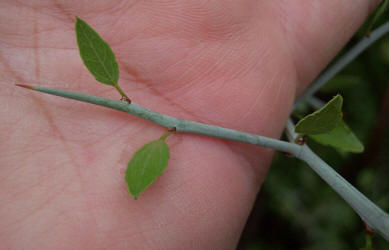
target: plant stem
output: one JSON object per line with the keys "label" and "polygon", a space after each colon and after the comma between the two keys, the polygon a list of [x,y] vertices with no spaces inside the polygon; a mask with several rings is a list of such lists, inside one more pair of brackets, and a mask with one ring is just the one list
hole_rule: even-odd
{"label": "plant stem", "polygon": [[389,5],[389,1],[388,0],[384,0],[384,1],[378,8],[375,14],[368,27],[366,32],[366,36],[368,37],[370,36],[370,32],[376,22],[381,15],[385,12]]}
{"label": "plant stem", "polygon": [[175,132],[169,131],[165,133],[158,139],[160,140],[164,140],[170,135],[174,133]]}
{"label": "plant stem", "polygon": [[315,109],[320,109],[325,106],[326,103],[318,98],[314,96],[306,96],[308,97],[304,100]]}
{"label": "plant stem", "polygon": [[367,48],[381,37],[389,32],[389,21],[376,29],[370,34],[370,37],[364,37],[362,40],[346,53],[338,60],[322,73],[298,99],[293,107],[295,107],[302,101],[308,97],[312,95],[317,91],[334,76],[339,72]]}
{"label": "plant stem", "polygon": [[[367,225],[370,228],[381,235],[387,240],[389,241],[389,215],[387,214],[361,193],[341,176],[319,157],[306,145],[303,145],[300,153],[296,157],[304,161],[348,203]],[[287,123],[286,130],[289,141],[294,141],[297,135],[294,131],[294,127],[293,122],[289,119]]]}
{"label": "plant stem", "polygon": [[165,115],[148,109],[133,103],[129,104],[122,101],[113,100],[86,94],[63,90],[38,86],[33,86],[23,85],[22,87],[49,94],[63,97],[80,101],[94,104],[114,109],[131,114],[159,125],[168,128],[175,128],[177,132],[203,135],[237,141],[270,148],[283,152],[286,152],[292,154],[297,154],[300,150],[300,146],[295,144],[267,137],[247,133],[239,131],[221,127],[195,122],[180,119]]}
{"label": "plant stem", "polygon": [[114,86],[120,94],[121,96],[126,98],[126,99],[130,100],[126,94],[122,90],[118,84],[115,84]]}
{"label": "plant stem", "polygon": [[[385,239],[389,241],[389,219],[387,214],[373,203],[337,173],[326,163],[305,145],[301,146],[296,144],[266,137],[206,124],[184,120],[165,115],[145,108],[134,103],[129,104],[123,102],[80,93],[56,89],[37,86],[19,85],[19,86],[30,89],[49,94],[94,104],[110,108],[129,113],[167,128],[175,128],[177,132],[197,134],[202,135],[232,140],[270,148],[280,151],[288,153],[304,161],[324,180],[356,211],[365,222],[368,227],[381,234]],[[294,126],[290,119],[287,124],[287,137],[293,142],[297,135],[294,131]]]}

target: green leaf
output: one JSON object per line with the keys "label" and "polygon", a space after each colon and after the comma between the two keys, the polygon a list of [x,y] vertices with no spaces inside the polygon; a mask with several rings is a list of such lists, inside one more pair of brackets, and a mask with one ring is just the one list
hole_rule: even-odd
{"label": "green leaf", "polygon": [[343,149],[341,150],[357,153],[363,152],[364,148],[363,144],[360,141],[345,123],[343,121],[338,124],[340,125],[327,133],[314,135],[309,135],[312,139],[321,144],[338,148]]}
{"label": "green leaf", "polygon": [[298,133],[303,134],[311,135],[316,134],[320,134],[329,132],[335,128],[342,120],[343,115],[341,110],[342,108],[343,99],[339,94],[331,100],[323,107],[313,113],[306,116],[297,123],[295,131]]}
{"label": "green leaf", "polygon": [[162,174],[166,167],[168,162],[169,156],[169,150],[168,146],[164,140],[166,138],[166,134],[159,139],[151,142],[150,142],[142,147],[141,149],[136,152],[128,164],[125,177],[130,193],[135,199]]}
{"label": "green leaf", "polygon": [[98,33],[89,26],[86,22],[81,19],[77,17],[76,20],[75,26],[77,41],[80,55],[85,65],[91,73],[96,79],[98,81],[102,83],[114,86],[117,86],[118,82],[119,72],[118,65],[116,61],[115,56],[108,43],[103,40]]}

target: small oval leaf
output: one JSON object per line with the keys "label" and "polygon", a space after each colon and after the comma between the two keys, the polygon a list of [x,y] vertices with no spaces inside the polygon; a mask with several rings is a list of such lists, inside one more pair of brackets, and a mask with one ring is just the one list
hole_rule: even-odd
{"label": "small oval leaf", "polygon": [[115,56],[108,43],[103,40],[98,33],[89,26],[86,22],[81,19],[77,17],[76,20],[75,26],[77,41],[80,55],[85,65],[98,82],[114,86],[118,83],[119,72],[118,65],[116,61]]}
{"label": "small oval leaf", "polygon": [[339,95],[337,95],[324,106],[320,109],[311,114],[308,115],[301,119],[297,124],[295,130],[297,133],[309,135],[327,133],[337,127],[342,120],[342,108],[343,98]]}
{"label": "small oval leaf", "polygon": [[160,138],[160,139],[150,142],[142,147],[141,149],[136,152],[128,164],[125,177],[130,193],[135,199],[162,174],[166,167],[168,162],[169,156],[169,150],[168,146],[164,140],[164,138]]}
{"label": "small oval leaf", "polygon": [[312,139],[321,144],[338,148],[343,149],[341,150],[357,153],[363,152],[364,148],[363,144],[359,140],[346,124],[342,121],[336,128],[329,132],[324,134],[310,135]]}

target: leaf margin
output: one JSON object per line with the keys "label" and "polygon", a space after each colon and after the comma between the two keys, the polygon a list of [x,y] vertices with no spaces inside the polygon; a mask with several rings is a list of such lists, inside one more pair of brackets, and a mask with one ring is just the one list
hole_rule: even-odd
{"label": "leaf margin", "polygon": [[[329,132],[333,129],[337,127],[342,120],[343,114],[342,112],[343,98],[339,93],[327,103],[320,109],[312,113],[307,115],[301,119],[300,119],[295,128],[295,132],[304,135],[320,134]],[[311,126],[310,123],[317,123],[317,119],[318,120],[324,119],[322,117],[332,111],[328,109],[335,108],[337,113],[335,114],[333,119],[332,119],[330,124],[326,124],[326,127]],[[320,121],[319,124],[323,124],[323,121]]]}

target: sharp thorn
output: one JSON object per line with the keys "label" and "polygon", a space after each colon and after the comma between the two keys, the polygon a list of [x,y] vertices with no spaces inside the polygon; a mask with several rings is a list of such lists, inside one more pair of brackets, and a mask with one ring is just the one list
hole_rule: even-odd
{"label": "sharp thorn", "polygon": [[16,86],[28,89],[33,90],[34,90],[34,87],[29,85],[21,84],[15,84]]}

